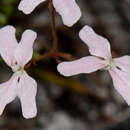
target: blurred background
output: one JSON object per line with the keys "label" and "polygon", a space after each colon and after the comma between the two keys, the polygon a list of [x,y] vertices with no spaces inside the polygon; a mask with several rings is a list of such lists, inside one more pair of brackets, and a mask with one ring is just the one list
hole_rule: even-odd
{"label": "blurred background", "polygon": [[[89,74],[82,74],[67,78],[62,76],[58,73],[56,69],[57,63],[54,59],[50,58],[39,62],[27,69],[28,74],[35,78],[38,83],[37,103],[38,113],[36,118],[27,120],[22,117],[20,102],[17,98],[11,103],[6,107],[2,116],[0,116],[0,130],[130,130],[130,107],[126,104],[121,96],[117,92],[114,88],[112,82],[111,78],[107,71],[99,71]],[[86,45],[81,41],[78,35],[79,30],[86,24],[92,26],[95,31],[99,34],[105,37],[110,41],[112,50],[112,54],[115,56],[130,55],[130,0],[76,0],[81,9],[82,13],[82,17],[73,27],[69,28],[63,25],[62,21],[60,16],[56,13],[56,25],[59,43],[58,47],[60,51],[65,52],[70,54],[74,57],[78,58],[89,55],[88,49]],[[48,5],[48,1],[41,4],[29,15],[25,15],[16,8],[21,0],[0,0],[0,27],[2,27],[9,24],[15,26],[17,29],[17,35],[18,42],[21,37],[22,32],[26,29],[32,29],[38,33],[38,37],[35,43],[34,48],[34,56],[35,58],[41,54],[46,53],[52,46],[51,23],[51,16],[49,12]],[[0,83],[4,82],[8,80],[12,74],[11,69],[0,58]],[[66,59],[61,59],[59,60],[63,61]]]}

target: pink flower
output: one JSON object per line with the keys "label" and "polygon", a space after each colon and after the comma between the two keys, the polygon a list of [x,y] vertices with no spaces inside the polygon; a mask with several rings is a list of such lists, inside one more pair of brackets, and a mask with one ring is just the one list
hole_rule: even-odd
{"label": "pink flower", "polygon": [[36,33],[31,30],[26,30],[23,34],[20,43],[17,42],[15,36],[15,28],[12,26],[6,26],[0,29],[0,53],[2,57],[7,64],[7,65],[11,67],[14,73],[10,80],[4,83],[0,84],[0,115],[1,115],[6,105],[16,98],[16,96],[18,96],[21,102],[22,109],[23,115],[26,118],[33,118],[37,113],[36,103],[35,99],[37,90],[37,84],[34,79],[33,79],[28,75],[24,69],[25,64],[32,58],[33,48],[32,48],[34,41],[35,40],[37,36]]}
{"label": "pink flower", "polygon": [[[63,20],[63,23],[68,26],[71,26],[77,22],[81,16],[81,12],[80,9],[76,3],[75,0],[53,0],[53,4],[56,10],[61,16]],[[18,8],[26,14],[30,14],[36,7],[37,6],[41,3],[45,1],[46,0],[22,0],[20,3]]]}
{"label": "pink flower", "polygon": [[125,100],[128,104],[129,106],[130,104],[130,56],[125,56],[118,58],[112,58],[110,50],[110,46],[109,41],[101,36],[100,36],[94,32],[92,28],[88,26],[84,26],[79,33],[80,38],[88,45],[89,51],[93,56],[89,56],[81,58],[81,59],[69,62],[64,62],[59,64],[57,68],[60,73],[65,76],[70,76],[82,73],[89,73],[102,69],[108,70],[113,80],[113,83],[115,88]]}

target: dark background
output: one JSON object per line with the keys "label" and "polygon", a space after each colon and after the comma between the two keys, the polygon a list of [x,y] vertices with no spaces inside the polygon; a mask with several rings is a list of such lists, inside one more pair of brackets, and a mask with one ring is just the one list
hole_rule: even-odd
{"label": "dark background", "polygon": [[[27,69],[28,74],[35,78],[38,83],[37,104],[38,110],[38,114],[36,118],[27,120],[22,117],[20,102],[17,98],[10,104],[6,108],[3,114],[0,118],[0,130],[130,130],[130,110],[129,106],[125,103],[123,99],[117,92],[114,88],[112,82],[111,78],[107,71],[99,71],[89,74],[82,74],[67,78],[62,76],[58,73],[56,69],[57,63],[54,59],[50,58],[39,62]],[[130,0],[77,0],[77,2],[80,7],[82,12],[82,16],[80,20],[73,27],[69,28],[63,25],[62,21],[60,16],[56,13],[56,24],[59,43],[59,50],[70,54],[74,57],[78,58],[89,55],[88,49],[86,45],[81,41],[78,35],[79,30],[86,24],[92,26],[95,31],[99,34],[105,37],[110,41],[113,56],[130,55]],[[16,8],[21,0],[0,0],[0,26],[2,27],[8,24],[15,26],[17,29],[17,33],[16,35],[18,40],[20,39],[22,32],[26,29],[32,29],[38,33],[38,37],[35,43],[34,48],[34,55],[36,58],[37,54],[45,54],[52,45],[51,24],[51,17],[48,8],[48,1],[41,4],[29,15],[25,15]],[[8,80],[12,74],[11,69],[0,59],[0,81],[1,83]],[[59,59],[63,61],[66,59]]]}

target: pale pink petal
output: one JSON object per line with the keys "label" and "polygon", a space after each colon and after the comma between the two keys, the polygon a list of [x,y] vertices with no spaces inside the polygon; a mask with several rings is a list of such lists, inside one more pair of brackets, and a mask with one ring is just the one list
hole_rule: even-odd
{"label": "pale pink petal", "polygon": [[62,16],[63,22],[65,25],[70,26],[71,26],[77,22],[81,16],[81,12],[79,7],[75,1],[76,0],[53,0],[53,4],[57,12]]}
{"label": "pale pink petal", "polygon": [[117,66],[121,69],[126,72],[129,72],[130,74],[130,56],[126,56],[128,55],[124,56],[123,56],[119,58],[114,58],[114,60]]}
{"label": "pale pink petal", "polygon": [[0,29],[0,53],[5,62],[10,66],[13,66],[15,63],[15,59],[13,55],[14,51],[17,46],[17,42],[15,37],[15,33],[16,31],[14,27],[12,26],[8,26],[10,25],[6,26]]}
{"label": "pale pink petal", "polygon": [[108,41],[108,40],[97,34],[96,34],[92,28],[86,25],[86,26],[83,27],[79,33],[80,38],[88,45],[89,50],[92,55],[97,56],[104,58],[108,58],[111,57],[110,46],[109,42]]}
{"label": "pale pink petal", "polygon": [[22,107],[23,116],[26,118],[32,118],[36,116],[37,112],[36,103],[36,98],[35,100],[36,96],[37,88],[37,84],[34,79],[33,80],[30,76],[29,77],[25,71],[24,73],[26,74],[23,74],[23,75],[20,79],[19,83],[18,96],[20,99]]}
{"label": "pale pink petal", "polygon": [[99,69],[103,68],[105,65],[104,66],[104,61],[95,57],[91,56],[87,56],[89,57],[84,57],[78,60],[73,61],[69,62],[63,62],[59,64],[57,68],[60,73],[61,74],[65,76],[70,76],[82,73],[90,73],[98,70]]}
{"label": "pale pink petal", "polygon": [[115,88],[123,98],[124,98],[128,105],[130,105],[130,74],[122,71],[118,69],[113,69],[115,70],[111,70],[109,71],[111,76],[113,80],[113,83]]}
{"label": "pale pink petal", "polygon": [[0,116],[2,114],[5,107],[8,103],[12,102],[12,99],[13,101],[16,96],[17,92],[17,77],[14,75],[13,75],[10,80],[4,83],[0,84]]}
{"label": "pale pink petal", "polygon": [[18,9],[22,11],[26,14],[30,14],[39,4],[45,1],[46,0],[22,0],[19,5],[18,8]]}
{"label": "pale pink petal", "polygon": [[17,63],[23,67],[32,57],[33,51],[33,45],[35,40],[37,36],[37,35],[34,31],[30,30],[26,30],[23,34],[20,42],[18,46],[15,51],[14,55],[17,62]]}

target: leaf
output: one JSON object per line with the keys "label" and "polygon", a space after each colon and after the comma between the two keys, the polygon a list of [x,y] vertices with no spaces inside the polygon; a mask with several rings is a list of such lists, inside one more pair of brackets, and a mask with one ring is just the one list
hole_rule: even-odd
{"label": "leaf", "polygon": [[32,58],[34,59],[38,59],[41,55],[36,52],[34,52]]}
{"label": "leaf", "polygon": [[0,25],[3,25],[7,23],[7,18],[4,14],[0,13]]}
{"label": "leaf", "polygon": [[52,72],[45,70],[36,69],[35,71],[36,75],[38,75],[42,80],[46,80],[47,81],[55,84],[62,87],[73,91],[81,94],[86,94],[88,93],[86,88],[83,84],[78,81],[68,78],[66,78],[57,74],[54,72]]}

